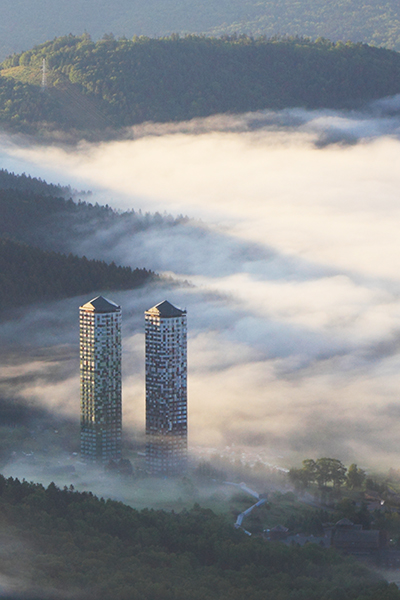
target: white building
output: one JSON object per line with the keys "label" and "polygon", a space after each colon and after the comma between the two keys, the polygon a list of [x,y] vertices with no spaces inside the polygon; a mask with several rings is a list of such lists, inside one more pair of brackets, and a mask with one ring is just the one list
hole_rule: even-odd
{"label": "white building", "polygon": [[81,392],[81,455],[84,460],[103,463],[107,462],[111,459],[117,459],[121,457],[121,432],[122,426],[121,407],[121,308],[116,304],[100,296],[79,307],[80,321],[80,370]]}
{"label": "white building", "polygon": [[146,376],[146,461],[148,470],[153,474],[166,475],[181,473],[186,466],[187,456],[187,334],[186,311],[175,307],[167,301],[163,301],[145,312]]}

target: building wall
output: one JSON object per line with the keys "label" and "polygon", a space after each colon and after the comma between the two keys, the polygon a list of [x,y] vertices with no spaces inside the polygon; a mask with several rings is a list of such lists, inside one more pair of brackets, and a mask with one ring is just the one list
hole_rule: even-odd
{"label": "building wall", "polygon": [[121,431],[122,427],[121,402],[121,313],[120,309],[109,313],[90,311],[80,307],[80,364],[81,386],[81,453],[83,458],[90,461],[107,462],[111,459],[118,459],[121,455]]}
{"label": "building wall", "polygon": [[186,313],[182,312],[180,316],[166,318],[148,311],[145,314],[146,372],[146,456],[148,470],[152,473],[164,475],[179,473],[185,468],[187,457],[187,334]]}

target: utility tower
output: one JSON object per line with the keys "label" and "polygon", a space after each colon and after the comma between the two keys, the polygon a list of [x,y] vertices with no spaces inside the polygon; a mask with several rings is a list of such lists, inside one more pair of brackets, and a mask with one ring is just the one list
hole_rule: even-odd
{"label": "utility tower", "polygon": [[46,64],[46,60],[47,59],[43,58],[42,65],[42,75],[41,90],[44,91],[47,89],[47,75]]}

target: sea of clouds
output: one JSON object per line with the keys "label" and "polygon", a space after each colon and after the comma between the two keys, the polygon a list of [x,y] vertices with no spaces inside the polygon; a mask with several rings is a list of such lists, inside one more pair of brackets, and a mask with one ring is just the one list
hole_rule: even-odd
{"label": "sea of clouds", "polygon": [[[124,378],[124,421],[139,437],[144,425],[144,342],[143,311],[165,298],[188,310],[190,445],[220,448],[233,443],[243,448],[263,448],[285,467],[309,457],[332,456],[367,467],[398,467],[400,454],[400,101],[398,97],[375,103],[357,112],[290,110],[215,117],[178,124],[146,124],[131,129],[124,140],[97,144],[82,142],[74,147],[32,145],[25,140],[3,136],[0,140],[0,156],[3,168],[94,191],[93,200],[124,210],[129,209],[189,216],[190,221],[171,227],[160,227],[132,234],[97,231],[76,245],[75,253],[170,274],[182,284],[112,294],[123,310]],[[79,415],[77,306],[89,298],[77,298],[21,310],[18,319],[0,323],[3,344],[0,386],[16,389],[21,397],[69,415]]]}

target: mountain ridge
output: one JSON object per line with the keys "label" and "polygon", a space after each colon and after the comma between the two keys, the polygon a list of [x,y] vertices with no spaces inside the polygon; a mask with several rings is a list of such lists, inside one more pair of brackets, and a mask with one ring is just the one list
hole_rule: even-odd
{"label": "mountain ridge", "polygon": [[400,6],[396,0],[383,0],[377,3],[372,0],[340,0],[333,3],[326,0],[272,0],[205,0],[200,4],[188,3],[183,0],[150,0],[144,3],[139,0],[116,0],[112,3],[101,0],[72,0],[68,3],[57,0],[35,0],[35,11],[28,0],[2,0],[0,8],[0,59],[70,31],[80,35],[86,30],[97,40],[111,31],[118,37],[135,35],[160,36],[170,35],[175,32],[182,34],[191,33],[214,35],[240,34],[273,36],[278,35],[303,35],[315,39],[322,36],[337,41],[363,42],[394,49],[400,50]]}
{"label": "mountain ridge", "polygon": [[[118,135],[116,131],[144,122],[177,122],[219,114],[236,114],[266,109],[279,109],[298,106],[309,108],[353,108],[375,99],[400,93],[400,53],[362,44],[340,43],[334,44],[323,38],[315,42],[302,38],[255,39],[245,36],[214,38],[190,35],[183,38],[176,35],[160,39],[141,37],[131,40],[115,40],[111,35],[95,44],[87,34],[80,36],[64,36],[10,58],[2,63],[0,74],[0,124],[7,130],[38,134],[56,130],[65,131],[75,129],[90,137],[96,129],[102,135]],[[44,90],[40,85],[40,70],[46,59],[48,84]]]}

